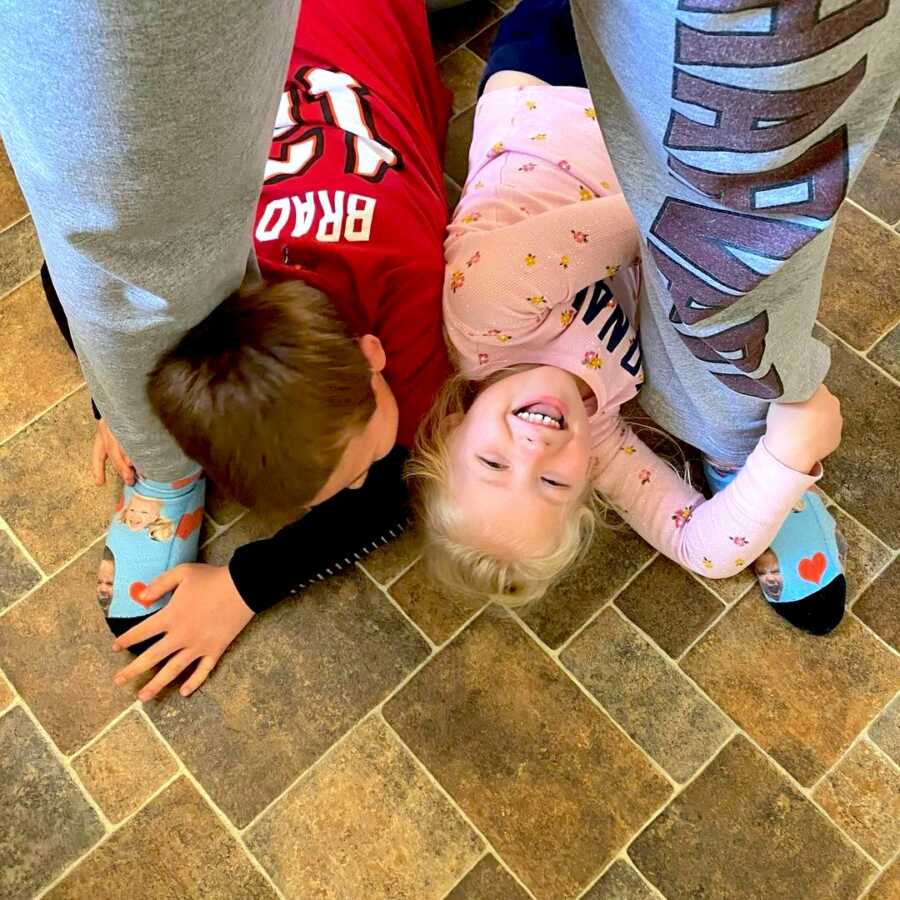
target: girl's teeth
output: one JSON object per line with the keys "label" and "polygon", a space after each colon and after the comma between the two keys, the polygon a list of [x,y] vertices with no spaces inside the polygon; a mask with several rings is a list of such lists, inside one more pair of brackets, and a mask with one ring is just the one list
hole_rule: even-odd
{"label": "girl's teeth", "polygon": [[559,429],[561,424],[551,417],[540,414],[527,411],[519,411],[516,415],[523,420],[534,423],[545,425]]}

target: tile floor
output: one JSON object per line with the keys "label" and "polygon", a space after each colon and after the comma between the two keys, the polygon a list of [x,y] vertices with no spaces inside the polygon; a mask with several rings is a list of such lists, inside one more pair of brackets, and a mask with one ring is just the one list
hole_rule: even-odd
{"label": "tile floor", "polygon": [[[427,582],[409,536],[369,558],[363,565],[256,620],[238,640],[204,689],[188,701],[171,694],[145,706],[110,682],[118,663],[92,597],[92,576],[113,491],[93,488],[86,471],[92,428],[83,382],[42,303],[35,232],[5,157],[0,156],[0,892],[2,898],[407,898],[413,900],[780,898],[787,900],[896,900],[900,895],[900,583],[897,455],[900,448],[900,109],[841,213],[819,320],[835,359],[828,383],[844,398],[847,438],[829,462],[824,487],[851,541],[849,572],[853,606],[840,628],[825,640],[803,637],[768,611],[749,576],[709,584],[677,569],[628,532],[600,531],[589,568],[519,614],[444,601]],[[445,79],[457,92],[446,165],[452,198],[464,179],[475,86],[499,19],[512,2],[475,1],[434,20],[435,44]],[[223,497],[212,496],[207,524],[206,558],[219,561],[264,526]]]}

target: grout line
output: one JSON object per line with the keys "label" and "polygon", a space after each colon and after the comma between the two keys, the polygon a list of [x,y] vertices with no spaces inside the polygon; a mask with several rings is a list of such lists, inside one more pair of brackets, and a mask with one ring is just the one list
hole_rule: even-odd
{"label": "grout line", "polygon": [[[28,563],[36,570],[40,577],[40,584],[47,580],[48,576],[24,544],[15,533],[4,517],[0,516],[0,531],[6,533],[13,544],[25,558]],[[35,588],[31,588],[28,593]]]}
{"label": "grout line", "polygon": [[0,620],[16,607],[24,602],[66,568],[74,563],[83,556],[94,548],[99,542],[105,538],[106,530],[97,537],[92,540],[89,544],[78,551],[74,556],[60,564],[57,568],[53,570],[40,581],[21,596],[0,611]]}
{"label": "grout line", "polygon": [[849,205],[851,205],[862,212],[874,221],[889,231],[895,238],[897,235],[893,227],[857,202],[848,195],[843,200]]}
{"label": "grout line", "polygon": [[387,589],[377,582],[368,570],[358,561],[355,565],[362,570],[363,575],[371,581],[378,591],[386,597],[388,601],[414,629],[423,639],[429,647],[429,656],[431,656],[438,647],[417,623],[406,612],[392,596]]}
{"label": "grout line", "polygon": [[97,803],[84,786],[71,764],[70,760],[60,750],[53,739],[21,696],[19,706],[26,714],[37,730],[44,739],[49,747],[52,755],[72,779],[90,807],[94,810],[106,834],[112,830],[113,826]]}
{"label": "grout line", "polygon": [[34,899],[39,900],[63,881],[89,857],[109,841],[122,828],[134,818],[182,775],[179,769],[174,774],[164,781],[162,785],[152,792],[136,809],[117,824],[95,844],[68,866],[52,881],[39,890]]}
{"label": "grout line", "polygon": [[[871,897],[871,890],[874,886],[880,877],[881,873],[876,873],[875,875],[863,889],[862,893],[859,896],[859,900],[863,900],[865,898]],[[894,865],[900,864],[900,849],[899,849],[884,867],[884,871],[886,871]]]}
{"label": "grout line", "polygon": [[535,898],[534,894],[518,875],[506,862],[498,851],[452,796],[437,779],[431,771],[419,758],[408,744],[384,717],[380,709],[377,715],[429,780],[445,798],[464,821],[482,841],[489,852],[493,854],[500,864],[530,897]]}
{"label": "grout line", "polygon": [[[470,42],[496,24],[506,16],[508,11],[504,10],[493,3],[490,3],[499,14],[499,18],[495,19],[487,24],[481,29],[467,38],[460,44],[456,46],[440,57],[434,57],[434,61],[436,66],[445,60],[457,50],[461,49],[465,49],[477,56],[468,46]],[[477,58],[481,61],[481,56]]]}
{"label": "grout line", "polygon": [[[748,590],[732,604],[728,605],[692,640],[677,657],[672,657],[666,654],[675,664],[680,670],[680,663],[697,644],[718,625],[719,622],[727,615],[730,610],[736,608],[737,606],[749,592]],[[630,624],[637,626],[623,613],[622,613]]]}
{"label": "grout line", "polygon": [[491,856],[490,852],[486,849],[463,874],[459,879],[449,890],[445,895],[444,893],[442,900],[446,900],[456,889],[474,870],[481,862]]}
{"label": "grout line", "polygon": [[859,351],[845,340],[825,326],[821,321],[817,320],[816,325],[837,342],[842,345],[854,355],[868,364],[894,385],[900,387],[900,381],[867,356],[863,351]]}
{"label": "grout line", "polygon": [[651,891],[654,896],[660,898],[660,900],[666,900],[666,899],[660,890],[646,877],[642,871],[630,858],[625,851],[623,856]]}
{"label": "grout line", "polygon": [[559,658],[595,620],[606,607],[614,603],[634,581],[661,556],[655,550],[648,559],[617,589],[607,598],[597,610],[554,651],[547,649],[555,658]]}
{"label": "grout line", "polygon": [[101,740],[105,736],[121,721],[130,713],[135,709],[138,701],[134,700],[103,726],[98,732],[76,751],[67,757],[72,763]]}
{"label": "grout line", "polygon": [[26,210],[20,217],[9,223],[0,230],[0,235],[12,229],[26,219],[30,217],[30,209],[26,206]]}
{"label": "grout line", "polygon": [[852,608],[844,613],[846,616],[850,616],[881,645],[893,656],[900,656],[900,650],[896,649],[883,638],[854,612]]}
{"label": "grout line", "polygon": [[[537,643],[538,647],[551,661],[556,669],[560,670],[563,675],[577,687],[580,691],[626,738],[652,765],[652,766],[664,779],[668,783],[669,787],[677,792],[679,783],[654,759],[650,755],[615,719],[602,705],[596,697],[585,687],[575,677],[542,641],[537,638],[529,627],[516,616],[509,617],[524,631],[526,635]],[[603,609],[610,605],[611,600],[604,605]]]}
{"label": "grout line", "polygon": [[151,731],[173,756],[178,764],[178,777],[184,776],[200,795],[210,809],[237,844],[251,864],[262,876],[278,898],[285,900],[284,895],[260,862],[250,851],[245,844],[242,834],[212,799],[202,785],[187,767],[184,762],[160,731],[144,709],[142,704],[138,704],[138,712],[144,719]]}
{"label": "grout line", "polygon": [[85,387],[85,382],[81,381],[77,386],[61,396],[48,406],[36,414],[15,430],[0,441],[0,447],[7,445],[42,418],[51,412],[57,407],[80,391]]}
{"label": "grout line", "polygon": [[[40,266],[37,269],[33,270],[22,279],[7,290],[1,293],[0,294],[0,301],[10,296],[15,292],[23,287],[31,281],[38,277],[40,273]],[[20,219],[16,224],[18,224],[24,219]],[[0,232],[0,234],[5,233],[6,228],[4,232]],[[14,225],[9,227],[15,227]]]}

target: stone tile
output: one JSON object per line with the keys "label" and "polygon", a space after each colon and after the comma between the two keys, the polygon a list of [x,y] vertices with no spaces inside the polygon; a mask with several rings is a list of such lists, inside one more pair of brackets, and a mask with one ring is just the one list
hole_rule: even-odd
{"label": "stone tile", "polygon": [[463,44],[490,24],[500,18],[502,12],[488,0],[472,0],[458,6],[432,13],[429,17],[432,42],[435,58],[439,60]]}
{"label": "stone tile", "polygon": [[235,549],[243,544],[268,537],[272,534],[273,530],[270,524],[253,512],[250,512],[201,549],[200,556],[201,561],[214,565],[224,565],[228,563]]}
{"label": "stone tile", "polygon": [[895,378],[900,379],[900,326],[893,328],[869,353],[869,358],[888,372]]}
{"label": "stone tile", "polygon": [[40,575],[26,559],[5,532],[0,531],[0,610],[5,608],[34,586],[40,579]]}
{"label": "stone tile", "polygon": [[83,900],[87,898],[128,898],[132,900],[154,900],[168,898],[275,898],[272,889],[225,827],[185,778],[176,781],[84,860],[46,896],[50,900]]}
{"label": "stone tile", "polygon": [[654,554],[653,549],[628,528],[617,529],[598,527],[592,546],[584,564],[566,577],[543,597],[517,610],[518,615],[549,647],[556,649],[565,642]]}
{"label": "stone tile", "polygon": [[390,587],[391,596],[428,636],[436,644],[442,644],[484,605],[484,601],[461,599],[457,597],[446,597],[434,588],[424,562],[420,562]]}
{"label": "stone tile", "polygon": [[681,664],[710,697],[801,783],[808,786],[830,768],[853,739],[900,687],[900,661],[851,615],[828,637],[809,636],[788,624],[754,593],[740,601],[688,654]]}
{"label": "stone tile", "polygon": [[131,711],[101,738],[73,760],[73,766],[82,783],[110,821],[115,824],[131,814],[169,778],[177,772],[177,765],[173,757],[153,733],[139,714]]}
{"label": "stone tile", "polygon": [[98,817],[23,710],[17,707],[0,718],[0,895],[7,900],[28,900],[87,850],[105,834]]}
{"label": "stone tile", "polygon": [[623,860],[617,860],[604,874],[600,880],[584,896],[581,900],[657,900],[658,896],[644,881],[633,866]]}
{"label": "stone tile", "polygon": [[440,900],[484,850],[481,840],[434,785],[381,719],[373,718],[360,725],[330,756],[274,806],[248,833],[248,845],[281,890],[290,897],[342,898],[389,897],[399,900]]}
{"label": "stone tile", "polygon": [[741,571],[738,575],[725,579],[707,579],[702,582],[728,605],[733,604],[751,589],[757,582],[749,567]]}
{"label": "stone tile", "polygon": [[900,845],[900,774],[882,754],[865,740],[857,744],[833,771],[817,787],[812,796],[840,827],[881,865],[888,863]]}
{"label": "stone tile", "polygon": [[82,746],[133,701],[135,688],[114,686],[113,675],[126,663],[129,655],[111,652],[112,636],[98,607],[95,594],[96,569],[102,547],[98,544],[0,619],[0,666],[63,753],[70,755]]}
{"label": "stone tile", "polygon": [[839,505],[893,548],[900,546],[900,481],[897,477],[897,449],[900,445],[900,417],[890,411],[900,408],[900,389],[872,367],[822,332],[817,332],[817,336],[832,347],[832,364],[825,383],[841,399],[844,423],[842,444],[827,459],[821,486]]}
{"label": "stone tile", "polygon": [[669,900],[705,897],[727,900],[762,898],[769,900],[831,900],[857,897],[874,870],[825,817],[771,765],[744,737],[736,736],[715,759],[645,830],[629,848],[629,856],[637,867]]}
{"label": "stone tile", "polygon": [[890,559],[892,555],[891,551],[868,530],[846,515],[843,511],[832,506],[829,510],[836,520],[839,529],[847,542],[847,554],[844,564],[847,587],[847,603],[852,603],[862,590]]}
{"label": "stone tile", "polygon": [[865,350],[875,342],[886,329],[897,323],[900,318],[900,238],[852,205],[844,204],[837,217],[834,239],[825,272],[818,318],[830,330],[858,349]]}
{"label": "stone tile", "polygon": [[897,601],[900,596],[900,560],[895,560],[862,595],[853,606],[853,612],[880,636],[884,640],[900,652],[900,606]]}
{"label": "stone tile", "polygon": [[866,896],[866,900],[896,900],[900,895],[900,860],[897,860],[887,869],[883,873],[873,886],[870,891]]}
{"label": "stone tile", "polygon": [[491,606],[384,706],[385,717],[528,887],[541,899],[577,896],[669,794],[669,786],[625,736],[578,689],[503,610]]}
{"label": "stone tile", "polygon": [[497,861],[492,855],[486,855],[447,896],[445,900],[528,900],[528,895],[515,880]]}
{"label": "stone tile", "polygon": [[898,696],[869,728],[869,737],[900,767],[900,696]]}
{"label": "stone tile", "polygon": [[206,512],[218,526],[225,526],[234,521],[245,509],[241,504],[231,498],[212,481],[208,479],[207,483],[206,506]]}
{"label": "stone tile", "polygon": [[0,713],[8,707],[14,702],[14,695],[12,690],[5,678],[0,675]]}
{"label": "stone tile", "polygon": [[4,440],[64,395],[78,386],[83,380],[77,360],[60,334],[47,305],[39,278],[35,277],[0,301],[0,441]]}
{"label": "stone tile", "polygon": [[370,575],[380,584],[387,584],[394,579],[418,557],[421,551],[421,536],[413,529],[406,529],[398,538],[379,548],[364,558],[361,562]]}
{"label": "stone tile", "polygon": [[486,28],[468,42],[467,47],[484,61],[487,62],[492,47],[502,20],[498,20]]}
{"label": "stone tile", "polygon": [[173,689],[164,693],[161,700],[144,707],[163,735],[212,798],[238,827],[243,827],[290,784],[356,722],[386,696],[429,653],[426,644],[381,592],[358,571],[317,584],[296,600],[286,600],[261,615],[239,636],[204,687],[186,700]]}
{"label": "stone tile", "polygon": [[108,487],[99,488],[94,484],[90,469],[91,451],[95,429],[86,389],[81,389],[0,447],[0,513],[44,571],[52,571],[103,533],[111,517],[114,482],[111,478]]}
{"label": "stone tile", "polygon": [[462,46],[445,58],[438,67],[441,79],[444,85],[453,92],[453,112],[458,113],[475,103],[478,86],[484,69],[484,61],[473,52]]}
{"label": "stone tile", "polygon": [[31,218],[29,215],[0,233],[0,298],[39,271],[43,256]]}
{"label": "stone tile", "polygon": [[468,169],[468,155],[471,142],[475,107],[471,108],[453,117],[449,124],[447,133],[444,164],[444,170],[459,186],[464,187]]}
{"label": "stone tile", "polygon": [[637,625],[672,657],[678,657],[724,609],[724,605],[685,570],[665,558],[660,557],[638,576],[614,603]]}
{"label": "stone tile", "polygon": [[886,222],[893,223],[900,219],[900,103],[897,103],[880,137],[857,179],[850,193],[852,199]]}
{"label": "stone tile", "polygon": [[677,781],[685,782],[712,756],[733,731],[733,725],[711,704],[705,699],[679,670],[652,646],[614,609],[608,608],[562,653],[561,660],[631,737]]}
{"label": "stone tile", "polygon": [[16,178],[2,143],[0,141],[0,232],[19,219],[27,213],[28,209],[20,190]]}

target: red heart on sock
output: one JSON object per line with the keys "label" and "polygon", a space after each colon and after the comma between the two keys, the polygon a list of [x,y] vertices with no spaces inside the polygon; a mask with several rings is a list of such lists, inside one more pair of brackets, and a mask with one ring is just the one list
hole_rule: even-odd
{"label": "red heart on sock", "polygon": [[129,589],[129,594],[134,601],[146,608],[152,605],[155,601],[151,599],[146,601],[141,598],[142,592],[146,590],[147,586],[145,583],[138,581],[132,583]]}
{"label": "red heart on sock", "polygon": [[176,530],[176,535],[184,541],[196,530],[200,527],[203,516],[203,507],[201,506],[191,512],[186,514],[181,517]]}
{"label": "red heart on sock", "polygon": [[807,581],[818,584],[827,566],[827,559],[821,551],[816,553],[810,558],[805,558],[800,561],[798,565],[798,572],[801,578]]}

